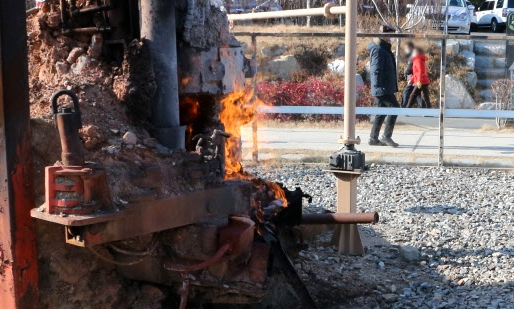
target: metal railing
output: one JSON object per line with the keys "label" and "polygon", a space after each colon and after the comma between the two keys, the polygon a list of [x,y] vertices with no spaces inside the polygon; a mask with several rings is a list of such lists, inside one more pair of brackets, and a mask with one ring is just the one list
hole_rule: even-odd
{"label": "metal railing", "polygon": [[[446,41],[452,39],[456,40],[491,41],[501,41],[514,40],[514,37],[510,37],[506,35],[496,35],[480,34],[466,35],[442,34],[385,33],[357,33],[357,38],[366,38],[385,37],[401,39],[415,39],[438,40],[441,42],[440,82],[439,87],[440,92],[439,105],[439,109],[403,108],[356,107],[356,115],[391,115],[421,117],[419,116],[439,117],[439,134],[438,157],[438,165],[442,167],[445,163],[444,158],[444,134],[445,118],[466,118],[483,119],[506,118],[514,118],[514,110],[488,110],[466,109],[449,109],[445,108],[445,94],[446,58]],[[258,37],[322,38],[326,37],[331,38],[344,38],[346,33],[330,32],[307,32],[285,33],[253,32],[233,32],[232,34],[237,37],[251,37],[253,52],[253,59],[257,61],[257,51]],[[344,107],[314,106],[259,106],[258,111],[265,114],[311,114],[344,115]],[[254,161],[258,161],[258,142],[257,138],[258,126],[255,122],[252,126],[253,133],[252,136],[252,156]],[[254,78],[253,86],[257,95],[257,84]],[[507,67],[505,71],[507,75]]]}

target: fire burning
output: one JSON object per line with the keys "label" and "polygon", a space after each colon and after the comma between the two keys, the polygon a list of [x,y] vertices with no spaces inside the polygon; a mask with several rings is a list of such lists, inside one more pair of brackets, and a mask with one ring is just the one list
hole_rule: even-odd
{"label": "fire burning", "polygon": [[226,98],[222,100],[222,110],[220,114],[220,119],[225,127],[225,131],[231,134],[231,138],[227,139],[225,146],[226,166],[226,179],[243,179],[248,180],[252,178],[251,176],[243,174],[241,163],[242,159],[241,154],[241,126],[249,123],[254,120],[256,115],[257,101],[255,101],[255,104],[251,104],[253,93],[248,93],[244,91],[230,93]]}
{"label": "fire burning", "polygon": [[[279,201],[280,207],[287,207],[287,201],[284,190],[276,183],[264,181],[244,172],[241,163],[242,159],[241,132],[241,126],[254,121],[257,114],[257,107],[263,103],[253,96],[253,92],[240,91],[228,95],[222,102],[222,110],[220,114],[220,119],[224,126],[227,133],[231,134],[231,137],[226,140],[225,147],[225,168],[226,170],[225,179],[238,179],[252,181],[256,189],[265,194],[258,200],[267,201]],[[265,207],[269,204],[255,206],[260,207]]]}

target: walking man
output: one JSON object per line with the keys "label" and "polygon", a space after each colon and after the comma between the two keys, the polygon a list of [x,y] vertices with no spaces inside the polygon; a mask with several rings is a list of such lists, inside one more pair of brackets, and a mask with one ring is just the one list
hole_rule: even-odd
{"label": "walking man", "polygon": [[[395,95],[398,91],[396,64],[395,58],[391,50],[391,46],[389,38],[376,38],[367,47],[370,53],[371,94],[375,97],[375,105],[379,107],[389,107],[400,108]],[[393,147],[399,147],[392,139],[392,135],[397,117],[396,115],[376,115],[370,135],[369,145],[376,146],[383,146],[387,145]],[[384,119],[386,123],[382,138],[379,139],[379,135]],[[388,28],[382,28],[382,32],[393,32]]]}

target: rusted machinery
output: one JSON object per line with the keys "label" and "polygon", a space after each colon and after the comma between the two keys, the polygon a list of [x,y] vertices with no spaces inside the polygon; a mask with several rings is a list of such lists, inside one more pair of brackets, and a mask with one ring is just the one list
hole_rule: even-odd
{"label": "rusted machinery", "polygon": [[[18,0],[0,0],[0,45],[2,77],[1,82],[0,137],[3,141],[0,175],[4,178],[0,207],[0,308],[33,308],[38,302],[37,255],[32,217],[62,226],[65,243],[86,248],[99,258],[116,265],[120,274],[129,279],[180,287],[181,308],[185,308],[188,297],[200,288],[205,301],[215,303],[242,303],[257,302],[265,295],[269,255],[273,254],[307,308],[315,308],[315,303],[301,282],[285,253],[276,232],[278,226],[305,224],[349,224],[350,229],[341,235],[340,250],[352,253],[360,253],[357,223],[376,223],[378,214],[355,214],[356,180],[364,163],[350,165],[348,160],[360,155],[352,146],[360,141],[355,138],[353,125],[355,97],[351,90],[345,99],[345,163],[330,171],[340,174],[338,214],[302,215],[302,199],[309,197],[300,190],[290,191],[275,184],[252,178],[241,172],[233,179],[224,179],[227,154],[224,147],[227,138],[234,138],[225,129],[219,118],[223,98],[244,88],[245,79],[255,73],[255,64],[244,57],[241,46],[228,32],[226,16],[218,10],[211,11],[225,21],[215,40],[195,40],[194,26],[208,28],[207,19],[195,13],[190,1],[181,1],[181,11],[188,14],[175,14],[175,2],[160,0],[141,0],[138,14],[134,13],[133,1],[128,1],[129,7],[117,5],[124,1],[102,1],[95,7],[78,7],[76,1],[61,0],[61,31],[67,35],[106,33],[111,43],[125,46],[127,39],[145,37],[149,42],[158,90],[152,106],[152,135],[162,144],[172,149],[185,149],[198,154],[194,162],[188,162],[186,177],[204,176],[205,170],[216,176],[202,188],[187,194],[159,196],[150,183],[162,181],[159,168],[147,168],[141,180],[150,194],[127,196],[122,200],[113,198],[101,162],[87,162],[78,132],[81,126],[80,108],[74,93],[66,90],[56,93],[52,100],[52,108],[61,140],[62,162],[45,169],[45,203],[34,209],[30,172],[31,150],[29,138],[29,103],[28,98],[24,3]],[[356,5],[353,0],[345,7],[326,6],[322,12],[327,14],[348,13],[347,40],[354,40]],[[347,65],[346,90],[355,87],[355,66]],[[180,101],[196,101],[195,116],[184,122],[184,118],[193,108],[181,108]],[[65,94],[71,98],[74,107],[59,107],[58,99]],[[81,18],[93,14],[101,14],[100,24],[91,25],[91,19],[84,22]],[[347,55],[353,55],[355,45],[346,43]],[[141,24],[141,30],[134,26],[134,15]],[[182,36],[176,36],[178,23]],[[130,22],[116,24],[117,19]]]}

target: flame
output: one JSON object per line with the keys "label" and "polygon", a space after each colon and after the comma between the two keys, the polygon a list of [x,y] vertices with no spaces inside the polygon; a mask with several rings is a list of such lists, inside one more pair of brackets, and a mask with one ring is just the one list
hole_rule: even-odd
{"label": "flame", "polygon": [[244,91],[240,91],[229,94],[226,98],[222,100],[222,110],[220,114],[220,119],[224,126],[226,132],[230,133],[231,137],[227,139],[225,146],[226,170],[225,179],[235,179],[250,180],[255,177],[243,173],[241,162],[242,161],[240,140],[241,136],[241,126],[249,123],[255,119],[258,102],[256,99],[254,104],[250,104],[252,99],[253,93],[248,93]]}
{"label": "flame", "polygon": [[182,85],[186,85],[189,84],[190,80],[191,82],[191,77],[185,77],[187,78],[182,78]]}
{"label": "flame", "polygon": [[181,122],[184,123],[191,123],[195,121],[199,115],[199,108],[200,104],[197,98],[193,97],[185,97],[180,100],[180,106]]}
{"label": "flame", "polygon": [[185,97],[181,98],[179,102],[180,106],[180,120],[182,125],[187,125],[186,132],[186,140],[189,141],[193,138],[194,134],[194,130],[193,126],[195,122],[197,122],[200,115],[200,105],[199,101],[197,97],[191,97]]}
{"label": "flame", "polygon": [[265,103],[254,97],[253,92],[239,91],[227,95],[222,101],[222,110],[220,113],[220,120],[224,126],[224,130],[232,136],[226,140],[225,147],[225,180],[235,179],[251,181],[253,180],[254,186],[261,187],[268,191],[268,198],[272,200],[281,200],[283,207],[287,207],[287,201],[284,190],[277,184],[273,182],[263,182],[262,180],[254,181],[258,179],[250,174],[244,172],[241,163],[242,159],[241,155],[242,151],[241,146],[241,126],[245,125],[255,120],[257,113],[257,108]]}
{"label": "flame", "polygon": [[273,182],[268,182],[267,185],[269,190],[273,193],[273,197],[283,202],[283,207],[287,207],[288,205],[287,199],[284,191],[277,183]]}

